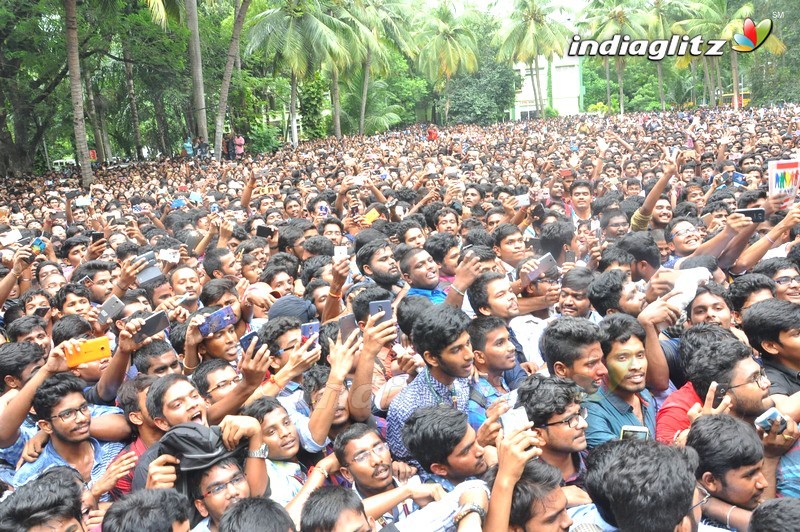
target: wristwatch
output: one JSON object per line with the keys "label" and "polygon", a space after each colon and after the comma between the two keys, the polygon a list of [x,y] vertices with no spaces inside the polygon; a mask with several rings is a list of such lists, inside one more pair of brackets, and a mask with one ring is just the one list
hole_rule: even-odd
{"label": "wristwatch", "polygon": [[268,459],[268,448],[267,444],[263,444],[260,448],[254,451],[248,451],[247,458]]}
{"label": "wristwatch", "polygon": [[482,526],[483,525],[487,512],[483,507],[475,503],[471,503],[460,506],[453,519],[453,523],[456,525],[464,518],[471,513],[477,513],[480,517]]}

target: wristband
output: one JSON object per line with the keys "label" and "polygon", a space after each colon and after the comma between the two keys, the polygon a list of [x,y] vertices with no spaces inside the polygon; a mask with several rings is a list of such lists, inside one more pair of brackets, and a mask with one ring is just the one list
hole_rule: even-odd
{"label": "wristband", "polygon": [[329,479],[329,473],[323,468],[315,466],[311,466],[308,471],[308,475],[310,478],[311,473],[315,471],[322,473],[325,478],[325,479]]}
{"label": "wristband", "polygon": [[335,293],[331,291],[330,293],[329,291],[328,297],[332,297],[337,299],[341,299],[343,295]]}
{"label": "wristband", "polygon": [[453,285],[451,285],[451,289],[463,297],[466,297],[466,294]]}
{"label": "wristband", "polygon": [[775,243],[775,242],[772,238],[771,239],[767,233],[765,236],[764,234],[764,238],[766,238],[770,243],[774,245]]}
{"label": "wristband", "polygon": [[730,521],[729,523],[730,516],[732,512],[735,508],[738,508],[736,506],[732,506],[727,513],[726,518],[726,528],[730,529]]}

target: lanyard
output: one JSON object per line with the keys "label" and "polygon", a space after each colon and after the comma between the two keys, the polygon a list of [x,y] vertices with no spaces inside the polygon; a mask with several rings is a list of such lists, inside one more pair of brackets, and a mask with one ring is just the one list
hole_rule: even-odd
{"label": "lanyard", "polygon": [[[429,389],[437,398],[441,402],[446,404],[447,400],[435,390],[432,384],[431,379],[429,371],[426,375],[426,383]],[[457,396],[454,382],[449,389],[452,404],[453,408],[458,408],[457,403]]]}

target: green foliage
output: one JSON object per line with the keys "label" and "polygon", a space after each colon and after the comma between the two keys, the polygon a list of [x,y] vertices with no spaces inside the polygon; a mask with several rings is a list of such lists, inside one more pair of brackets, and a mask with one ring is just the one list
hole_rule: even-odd
{"label": "green foliage", "polygon": [[271,124],[264,125],[258,124],[251,128],[248,137],[248,150],[258,153],[271,153],[279,149],[282,145],[280,132],[278,128]]}
{"label": "green foliage", "polygon": [[557,110],[549,106],[544,109],[544,114],[545,118],[550,118],[557,117],[560,115],[559,114]]}
{"label": "green foliage", "polygon": [[303,122],[303,134],[306,139],[317,139],[326,136],[327,132],[327,127],[322,113],[326,100],[326,90],[328,83],[322,79],[318,71],[311,79],[304,81],[300,88],[299,96],[300,104],[300,112]]}
{"label": "green foliage", "polygon": [[587,112],[592,113],[598,113],[607,114],[611,112],[611,108],[602,102],[598,102],[590,105],[587,108]]}
{"label": "green foliage", "polygon": [[412,124],[418,120],[415,110],[422,102],[431,97],[432,91],[430,85],[426,80],[412,72],[408,61],[394,48],[389,48],[387,60],[388,64],[387,71],[392,73],[384,79],[388,93],[390,103],[399,107],[397,115],[401,118],[399,124]]}
{"label": "green foliage", "polygon": [[[369,135],[387,130],[392,127],[401,123],[401,115],[403,109],[400,105],[392,103],[392,97],[387,82],[381,79],[376,79],[370,83],[370,87],[368,93],[365,120],[365,134]],[[341,92],[342,110],[342,129],[344,134],[357,134],[359,126],[359,116],[361,101],[363,81],[363,71],[359,70],[357,74],[350,77],[346,82]]]}

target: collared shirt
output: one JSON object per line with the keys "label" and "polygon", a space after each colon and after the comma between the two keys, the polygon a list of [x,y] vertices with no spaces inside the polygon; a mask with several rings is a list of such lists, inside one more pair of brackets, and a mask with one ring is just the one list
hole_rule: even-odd
{"label": "collared shirt", "polygon": [[[51,440],[44,448],[36,461],[32,463],[24,462],[13,478],[15,487],[19,487],[36,478],[53,467],[62,466],[74,467],[62,458],[54,448]],[[94,455],[94,461],[91,471],[90,486],[103,475],[111,462],[116,458],[123,446],[120,442],[110,442],[102,443],[91,437],[89,441],[92,447]],[[110,493],[105,493],[100,497],[101,502],[110,501]]]}
{"label": "collared shirt", "polygon": [[286,385],[278,394],[278,399],[287,411],[294,411],[302,414],[307,417],[310,416],[310,408],[306,403],[304,399],[302,385],[294,381],[290,381]]}
{"label": "collared shirt", "polygon": [[[506,383],[505,379],[501,376],[501,385],[506,392],[503,394],[499,393],[486,377],[481,376],[478,382],[474,383],[470,392],[470,397],[467,411],[469,424],[477,431],[486,419],[486,409],[490,407],[495,401],[505,396],[511,391]],[[483,405],[474,399],[476,395],[483,398]]]}
{"label": "collared shirt", "polygon": [[294,462],[274,461],[267,458],[265,465],[269,478],[270,498],[285,507],[298,493],[307,479],[307,474],[301,464]]}
{"label": "collared shirt", "polygon": [[[118,480],[115,486],[110,492],[111,498],[115,501],[130,493],[133,480],[133,468],[128,473]],[[120,451],[120,455],[130,452],[136,453],[137,460],[143,456],[147,449],[141,437],[140,437]]]}
{"label": "collared shirt", "polygon": [[[449,479],[443,477],[429,472],[420,467],[418,474],[423,484],[435,483],[441,485],[446,493],[450,493],[455,489],[457,485],[452,483]],[[468,480],[475,478],[471,477]]]}
{"label": "collared shirt", "polygon": [[209,516],[198,523],[195,527],[191,529],[191,532],[210,532],[211,517]]}
{"label": "collared shirt", "polygon": [[446,386],[431,376],[428,368],[426,366],[411,383],[398,393],[392,401],[388,412],[387,423],[387,440],[393,456],[397,459],[409,459],[410,455],[402,440],[402,433],[406,421],[416,409],[428,406],[434,406],[443,403],[455,407],[462,412],[467,413],[470,384],[468,379],[464,378],[456,379],[450,387]]}
{"label": "collared shirt", "polygon": [[[400,503],[385,513],[379,518],[374,521],[379,524],[381,528],[398,522],[406,518],[419,508],[411,498],[399,502]],[[421,481],[419,477],[415,475],[409,479],[407,485],[420,485]],[[365,498],[355,483],[352,488],[362,501]],[[398,488],[400,484],[397,479],[393,479],[393,485],[390,489]]]}
{"label": "collared shirt", "polygon": [[656,439],[660,442],[668,445],[672,444],[677,433],[689,428],[691,424],[688,414],[688,410],[698,403],[702,404],[704,402],[696,392],[691,382],[687,382],[684,386],[670,395],[666,400],[658,411],[656,418]]}
{"label": "collared shirt", "polygon": [[513,318],[509,323],[509,328],[513,331],[522,347],[527,361],[535,364],[539,367],[544,366],[544,360],[541,354],[539,346],[540,339],[549,322],[548,320],[538,318],[529,314]]}
{"label": "collared shirt", "polygon": [[634,413],[634,408],[603,385],[596,393],[591,395],[585,403],[588,411],[586,435],[588,448],[593,448],[607,441],[619,439],[622,427],[626,425],[645,426],[650,430],[650,438],[654,438],[656,433],[655,413],[652,397],[648,390],[644,389],[636,395],[640,399],[642,413],[644,420],[644,425]]}
{"label": "collared shirt", "polygon": [[585,479],[587,471],[587,467],[586,467],[583,453],[576,452],[572,454],[572,460],[575,467],[575,473],[567,478],[562,480],[561,486],[576,486],[584,490],[585,490]]}
{"label": "collared shirt", "polygon": [[425,297],[435,304],[439,304],[444,303],[447,296],[445,292],[438,289],[427,290],[420,288],[410,288],[408,292],[408,296],[419,295]]}
{"label": "collared shirt", "polygon": [[771,383],[770,390],[770,395],[792,395],[800,390],[800,372],[787,367],[778,362],[776,358],[770,355],[762,356],[764,369]]}
{"label": "collared shirt", "polygon": [[[573,521],[572,530],[580,525],[585,524],[591,524],[596,525],[604,532],[617,532],[618,528],[606,522],[601,516],[595,504],[588,504],[567,508],[567,513]],[[698,524],[698,532],[718,532],[726,529],[708,524],[704,521]]]}
{"label": "collared shirt", "polygon": [[778,495],[784,497],[792,497],[796,498],[800,497],[800,441],[796,441],[792,447],[780,459],[776,473],[776,490]]}
{"label": "collared shirt", "polygon": [[460,507],[459,498],[468,490],[482,487],[488,498],[490,494],[487,485],[481,480],[467,480],[460,483],[435,504],[430,504],[414,512],[409,516],[394,525],[396,530],[400,532],[455,532],[457,528],[453,521]]}

